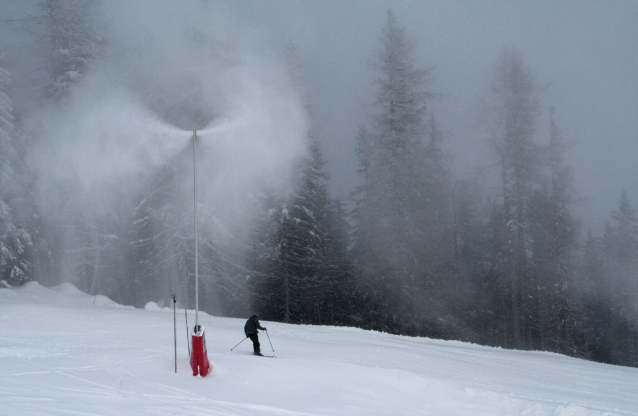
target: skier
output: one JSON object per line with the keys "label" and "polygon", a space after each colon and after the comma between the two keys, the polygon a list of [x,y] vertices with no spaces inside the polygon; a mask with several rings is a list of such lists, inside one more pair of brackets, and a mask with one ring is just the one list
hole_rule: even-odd
{"label": "skier", "polygon": [[262,356],[260,349],[260,343],[258,337],[258,329],[265,331],[268,329],[261,326],[259,322],[259,317],[257,314],[253,314],[247,321],[245,325],[244,330],[246,337],[250,338],[253,343],[254,355]]}

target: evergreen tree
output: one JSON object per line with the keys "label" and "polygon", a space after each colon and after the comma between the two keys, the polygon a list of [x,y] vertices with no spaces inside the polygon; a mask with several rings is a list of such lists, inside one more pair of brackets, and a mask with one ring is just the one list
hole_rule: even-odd
{"label": "evergreen tree", "polygon": [[285,321],[293,320],[297,322],[316,322],[317,318],[321,316],[321,309],[320,300],[325,298],[325,294],[319,295],[324,288],[323,281],[324,277],[322,268],[325,244],[329,197],[327,187],[327,175],[323,169],[324,163],[316,143],[312,142],[310,147],[311,155],[306,165],[301,171],[301,178],[298,190],[290,206],[289,215],[285,219],[282,229],[283,245],[282,260],[286,265],[285,270],[288,276],[287,282],[291,285],[288,290],[292,296],[288,297]]}
{"label": "evergreen tree", "polygon": [[454,261],[456,273],[455,279],[447,287],[449,292],[447,297],[454,315],[461,321],[455,335],[464,340],[497,346],[500,327],[495,309],[497,305],[498,289],[492,272],[493,244],[492,234],[494,230],[489,222],[488,205],[483,199],[481,190],[477,182],[465,180],[456,182],[453,191],[453,205],[454,223],[453,227],[454,243]]}
{"label": "evergreen tree", "polygon": [[288,275],[280,260],[280,252],[282,247],[280,239],[280,229],[288,214],[288,206],[282,198],[275,197],[273,193],[266,192],[260,196],[259,204],[261,209],[256,221],[256,225],[250,240],[247,255],[248,281],[252,311],[259,311],[261,318],[284,321],[286,315],[285,308],[289,302]]}
{"label": "evergreen tree", "polygon": [[620,200],[618,209],[612,213],[610,222],[604,237],[605,247],[611,262],[610,268],[613,290],[621,308],[630,308],[635,304],[636,296],[636,274],[638,263],[638,218],[635,210],[630,204],[627,192],[623,190]]}
{"label": "evergreen tree", "polygon": [[330,324],[344,324],[352,312],[353,298],[352,275],[346,255],[347,245],[347,234],[343,208],[329,196],[323,158],[316,143],[312,142],[310,146],[310,157],[300,162],[297,171],[298,182],[292,194],[283,199],[271,198],[252,245],[251,277],[254,295],[253,305],[267,319],[295,323]]}
{"label": "evergreen tree", "polygon": [[[343,324],[351,313],[353,302],[352,274],[347,255],[347,226],[342,205],[331,198],[328,191],[328,176],[325,170],[325,164],[316,139],[309,133],[309,156],[301,160],[295,168],[292,192],[282,197],[274,197],[271,193],[263,198],[264,213],[261,218],[251,246],[251,284],[253,292],[253,306],[264,318],[286,322],[322,324]],[[296,46],[290,41],[284,57],[292,84],[306,106],[307,113],[311,112],[305,97],[306,82],[303,67]]]}
{"label": "evergreen tree", "polygon": [[503,242],[499,256],[499,274],[508,316],[506,331],[508,335],[507,345],[520,348],[528,344],[530,326],[523,302],[529,298],[523,295],[533,285],[535,277],[532,272],[529,259],[530,245],[529,231],[530,227],[530,203],[534,191],[538,188],[539,150],[534,142],[535,122],[539,113],[538,90],[533,75],[524,63],[520,54],[515,48],[504,53],[496,64],[484,121],[492,140],[491,144],[497,155],[499,162],[503,201],[500,227],[503,228]]}
{"label": "evergreen tree", "polygon": [[331,199],[327,208],[328,214],[326,228],[325,251],[323,257],[323,272],[326,283],[324,291],[325,295],[324,308],[325,322],[335,325],[351,324],[360,324],[363,310],[367,307],[355,285],[353,265],[348,254],[348,248],[350,244],[349,229],[349,224],[347,220],[347,212],[343,202],[335,199]]}
{"label": "evergreen tree", "polygon": [[[40,230],[40,220],[33,211],[33,220],[37,226],[37,247],[41,272],[38,279],[49,284],[57,284],[68,279],[84,289],[95,288],[95,282],[100,281],[105,284],[104,279],[96,279],[98,270],[105,271],[99,247],[110,246],[109,237],[118,234],[117,227],[121,227],[123,218],[114,219],[111,213],[102,213],[107,217],[97,218],[97,213],[81,211],[97,207],[87,207],[87,201],[72,191],[79,188],[79,178],[68,177],[59,181],[48,190],[52,208],[41,221],[42,225]],[[97,1],[85,0],[42,0],[39,4],[39,15],[28,20],[29,30],[35,37],[42,54],[42,66],[45,72],[44,93],[47,98],[58,104],[64,103],[68,97],[72,86],[78,83],[87,75],[98,56],[100,41],[95,30],[93,16]],[[51,249],[46,249],[45,239]]]}
{"label": "evergreen tree", "polygon": [[372,194],[373,180],[372,173],[374,152],[372,138],[365,127],[360,125],[356,139],[356,154],[358,161],[358,167],[357,172],[360,178],[360,183],[350,195],[355,205],[350,213],[350,217],[354,226],[352,230],[352,243],[348,254],[353,263],[354,272],[357,277],[357,292],[360,303],[364,308],[359,316],[362,325],[366,328],[379,329],[387,319],[388,311],[384,311],[382,300],[385,294],[382,286],[378,280],[378,272],[381,268],[381,257],[374,243],[373,237],[375,230],[377,214],[379,204],[372,203],[373,193]]}
{"label": "evergreen tree", "polygon": [[638,218],[635,210],[630,204],[627,192],[623,190],[620,200],[618,209],[612,213],[611,218],[603,238],[607,262],[606,270],[608,277],[608,281],[611,286],[611,298],[613,302],[613,308],[616,313],[625,323],[623,332],[619,341],[620,349],[624,352],[621,362],[634,366],[638,366]]}
{"label": "evergreen tree", "polygon": [[[34,280],[34,271],[32,255],[33,247],[31,235],[25,225],[21,210],[25,209],[26,190],[25,186],[25,167],[20,157],[16,131],[13,122],[13,110],[9,91],[11,83],[9,71],[0,66],[0,279],[12,285],[21,285],[30,280]],[[0,65],[4,64],[0,55]]]}
{"label": "evergreen tree", "polygon": [[605,280],[604,265],[604,250],[601,238],[594,238],[590,230],[587,236],[581,255],[580,274],[583,278],[581,283],[583,284],[581,297],[582,311],[577,318],[577,325],[583,336],[582,342],[577,348],[581,356],[601,362],[612,363],[613,342],[609,338],[609,321],[611,317],[610,288]]}
{"label": "evergreen tree", "polygon": [[36,20],[41,27],[38,36],[46,41],[46,70],[48,78],[46,89],[48,95],[56,101],[65,97],[72,86],[80,81],[88,73],[99,53],[99,46],[100,40],[93,27],[92,16],[97,1],[89,0],[42,0],[40,4],[41,16]]}
{"label": "evergreen tree", "polygon": [[443,135],[433,114],[430,114],[426,139],[425,159],[423,164],[424,174],[424,188],[422,192],[423,204],[421,210],[421,221],[423,225],[425,239],[422,252],[425,274],[428,303],[441,302],[440,308],[445,309],[447,295],[453,293],[457,285],[450,281],[454,271],[451,266],[451,262],[454,256],[453,237],[453,229],[452,200],[450,179],[451,175],[447,167],[445,156],[442,149]]}
{"label": "evergreen tree", "polygon": [[569,211],[569,206],[572,202],[572,177],[570,169],[564,165],[563,157],[564,147],[562,136],[557,126],[553,109],[550,109],[550,141],[548,149],[549,182],[535,193],[530,206],[531,263],[534,269],[535,283],[530,292],[535,300],[535,312],[532,323],[535,342],[534,347],[554,351],[567,352],[574,349],[573,332],[578,305],[573,283],[575,268],[575,253],[578,235],[578,224]]}
{"label": "evergreen tree", "polygon": [[605,278],[604,267],[604,252],[603,243],[600,238],[595,238],[590,231],[587,235],[582,252],[581,269],[581,273],[583,280],[586,295],[590,297],[601,297],[610,298],[610,288]]}
{"label": "evergreen tree", "polygon": [[414,58],[414,45],[398,22],[393,12],[389,10],[387,22],[382,28],[374,64],[380,76],[377,80],[378,87],[370,130],[360,129],[357,151],[363,183],[355,194],[356,205],[353,214],[355,222],[353,256],[367,297],[380,301],[379,308],[373,313],[378,329],[409,334],[434,333],[426,322],[435,319],[434,302],[438,276],[443,274],[436,268],[442,259],[441,247],[446,247],[451,254],[452,238],[444,238],[450,222],[449,195],[445,198],[446,183],[439,144],[441,136],[435,121],[428,121],[427,102],[433,95],[428,88],[429,71],[417,68]]}

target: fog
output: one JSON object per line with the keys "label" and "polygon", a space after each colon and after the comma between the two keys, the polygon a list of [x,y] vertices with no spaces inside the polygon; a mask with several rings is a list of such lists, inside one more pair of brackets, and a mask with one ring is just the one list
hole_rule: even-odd
{"label": "fog", "polygon": [[585,228],[600,234],[612,210],[616,209],[622,188],[626,189],[634,206],[638,205],[638,73],[638,3],[615,1],[598,2],[568,1],[507,2],[486,0],[481,2],[459,1],[434,2],[420,1],[263,1],[238,1],[227,4],[231,19],[263,36],[275,48],[280,48],[289,37],[297,43],[307,69],[314,115],[313,126],[322,143],[332,178],[331,186],[336,195],[345,197],[355,185],[354,142],[358,125],[366,122],[367,107],[373,100],[375,74],[369,64],[388,8],[392,9],[400,22],[415,40],[418,65],[433,68],[432,89],[441,95],[431,106],[440,122],[457,177],[471,176],[493,163],[486,151],[485,141],[476,127],[479,98],[487,92],[494,63],[505,48],[517,47],[536,77],[538,84],[548,86],[541,96],[542,114],[537,124],[537,140],[543,144],[549,137],[549,107],[555,107],[557,121],[568,144],[567,161],[574,169],[578,203],[573,210],[584,222]]}
{"label": "fog", "polygon": [[[243,1],[206,1],[207,14],[197,13],[201,2],[134,2],[106,1],[102,11],[108,26],[110,56],[74,96],[74,108],[83,112],[56,115],[51,134],[60,136],[59,128],[76,130],[89,159],[96,161],[91,137],[108,134],[111,145],[103,163],[57,160],[83,170],[84,182],[108,172],[143,168],[132,152],[122,157],[115,153],[116,143],[133,132],[139,139],[130,150],[144,153],[148,162],[179,146],[160,119],[172,116],[158,113],[160,107],[180,106],[171,92],[188,85],[202,103],[197,123],[174,119],[172,129],[193,130],[224,117],[237,134],[224,140],[227,144],[265,129],[290,129],[286,132],[272,131],[245,159],[248,166],[257,160],[265,171],[277,171],[270,140],[306,128],[303,114],[293,115],[294,123],[268,124],[295,107],[281,77],[281,54],[290,40],[297,46],[307,73],[309,103],[312,108],[312,127],[327,160],[332,192],[345,199],[357,182],[353,142],[358,126],[366,122],[367,107],[372,101],[375,74],[369,64],[387,8],[392,8],[415,41],[418,65],[433,69],[432,89],[441,97],[430,104],[445,132],[445,141],[457,178],[470,176],[492,164],[476,126],[478,100],[487,90],[493,63],[504,49],[517,46],[541,85],[548,85],[540,98],[543,112],[537,126],[537,140],[547,140],[549,106],[555,107],[557,120],[569,145],[567,157],[574,170],[579,204],[573,208],[588,228],[600,233],[611,211],[616,207],[622,189],[626,189],[635,206],[638,201],[638,75],[638,23],[638,3],[620,1],[598,2],[566,1],[509,2],[484,0],[480,2],[362,1]],[[24,32],[15,32],[15,24],[2,23],[2,47],[8,57],[16,85],[32,83],[34,72],[23,67],[33,53]],[[6,19],[22,19],[36,10],[37,1],[16,2],[5,0],[0,3],[0,11]],[[185,37],[195,29],[214,35],[217,56],[185,44]],[[139,81],[165,86],[165,95],[143,105],[136,89]],[[64,127],[64,120],[79,119],[74,127]],[[24,105],[25,93],[16,98],[16,107]],[[108,158],[118,159],[113,169]],[[239,121],[239,117],[248,117],[248,124]],[[301,149],[289,149],[293,155]]]}
{"label": "fog", "polygon": [[[150,300],[163,303],[174,293],[187,308],[197,297],[204,312],[239,317],[257,311],[267,320],[306,324],[349,325],[407,335],[457,339],[497,346],[547,350],[623,365],[637,365],[638,257],[634,207],[638,205],[638,2],[393,1],[175,0],[0,0],[0,146],[0,181],[11,185],[0,188],[0,283],[19,286],[33,279],[50,286],[68,280],[87,293],[111,296],[119,302],[142,307]],[[193,229],[193,167],[197,173],[199,235]],[[486,131],[491,119],[504,131]]]}
{"label": "fog", "polygon": [[[198,186],[203,202],[213,204],[221,222],[230,224],[245,213],[251,195],[265,187],[286,189],[289,166],[306,152],[307,116],[299,98],[290,85],[285,67],[275,54],[263,49],[255,41],[249,44],[231,36],[235,29],[228,28],[212,9],[202,9],[198,3],[164,2],[124,2],[110,1],[103,4],[101,19],[106,22],[107,53],[88,76],[73,88],[68,105],[42,109],[34,118],[39,143],[29,155],[29,163],[36,168],[40,181],[40,194],[51,197],[40,204],[47,210],[55,208],[58,196],[54,185],[66,179],[77,179],[81,186],[76,197],[94,209],[105,204],[118,204],[117,198],[107,190],[126,181],[131,192],[138,191],[140,174],[164,163],[186,149],[191,152],[193,130],[198,130],[198,151],[210,156],[200,157]],[[193,203],[184,200],[184,209]]]}

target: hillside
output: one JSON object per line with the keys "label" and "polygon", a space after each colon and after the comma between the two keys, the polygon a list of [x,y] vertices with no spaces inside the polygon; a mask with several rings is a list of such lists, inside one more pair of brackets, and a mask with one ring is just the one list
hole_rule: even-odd
{"label": "hillside", "polygon": [[[150,303],[145,310],[118,305],[106,298],[89,296],[67,284],[49,290],[32,282],[20,288],[0,289],[0,415],[339,415],[533,415],[585,416],[638,415],[638,369],[599,364],[548,353],[512,351],[455,342],[397,336],[351,328],[301,326],[264,322],[277,355],[275,359],[253,357],[247,340],[231,353],[230,349],[243,338],[243,319],[217,318],[200,313],[200,321],[205,327],[212,372],[205,378],[190,375],[183,309],[177,311],[178,372],[174,373],[173,311]],[[272,351],[266,335],[260,335],[263,352]],[[194,313],[189,310],[189,324],[193,325]]]}

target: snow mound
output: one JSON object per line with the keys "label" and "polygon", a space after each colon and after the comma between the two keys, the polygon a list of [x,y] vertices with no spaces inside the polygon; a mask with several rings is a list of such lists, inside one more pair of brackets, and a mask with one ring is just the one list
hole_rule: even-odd
{"label": "snow mound", "polygon": [[89,296],[84,292],[83,292],[71,283],[66,282],[51,288],[53,291],[67,295],[76,296]]}
{"label": "snow mound", "polygon": [[38,283],[38,282],[34,281],[30,281],[19,287],[16,287],[18,290],[26,292],[35,292],[39,291],[45,288]]}
{"label": "snow mound", "polygon": [[123,306],[115,302],[106,296],[102,295],[89,295],[82,291],[72,284],[67,282],[51,288],[47,288],[34,281],[26,283],[19,287],[13,287],[7,290],[17,293],[21,293],[32,300],[36,300],[42,303],[50,303],[54,304],[63,303],[67,303],[74,299],[80,302],[80,303],[123,308],[134,308],[130,306]]}
{"label": "snow mound", "polygon": [[65,282],[57,286],[50,288],[51,291],[59,293],[67,296],[74,297],[83,298],[95,305],[106,306],[113,306],[124,307],[120,305],[106,296],[102,295],[90,295],[82,291],[72,284],[67,282]]}
{"label": "snow mound", "polygon": [[150,311],[165,311],[170,309],[171,308],[163,307],[163,308],[159,306],[156,302],[150,301],[145,305],[144,309]]}
{"label": "snow mound", "polygon": [[115,306],[127,308],[133,308],[131,307],[123,306],[115,302],[106,296],[102,295],[95,295],[93,298],[93,302],[95,305],[106,306]]}

